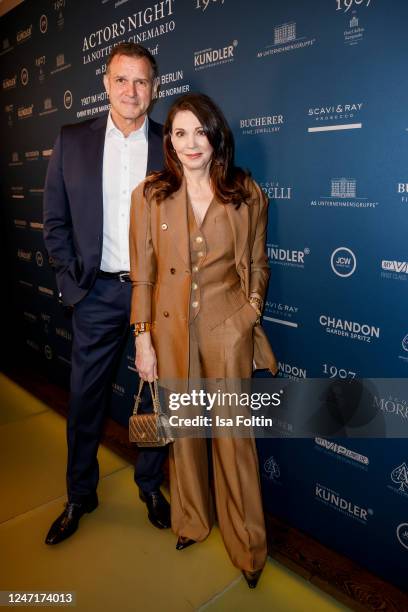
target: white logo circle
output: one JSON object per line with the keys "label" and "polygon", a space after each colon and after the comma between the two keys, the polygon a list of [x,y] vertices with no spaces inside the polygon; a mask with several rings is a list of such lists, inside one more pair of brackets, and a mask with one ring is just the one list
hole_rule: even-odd
{"label": "white logo circle", "polygon": [[[408,523],[402,523],[397,527],[396,534],[398,539],[400,543],[404,548],[408,549]],[[403,533],[403,532],[405,528],[405,533]]]}
{"label": "white logo circle", "polygon": [[20,77],[22,85],[25,86],[28,84],[29,78],[28,71],[26,68],[22,68],[21,72],[20,73]]}
{"label": "white logo circle", "polygon": [[44,13],[40,18],[40,30],[42,34],[46,33],[48,28],[48,19],[46,15]]}
{"label": "white logo circle", "polygon": [[64,93],[64,105],[67,110],[68,110],[72,107],[73,99],[72,94],[70,90],[66,90]]}
{"label": "white logo circle", "polygon": [[331,259],[331,268],[335,274],[341,277],[346,278],[352,275],[356,269],[356,258],[354,253],[349,248],[345,247],[339,247],[332,252]]}

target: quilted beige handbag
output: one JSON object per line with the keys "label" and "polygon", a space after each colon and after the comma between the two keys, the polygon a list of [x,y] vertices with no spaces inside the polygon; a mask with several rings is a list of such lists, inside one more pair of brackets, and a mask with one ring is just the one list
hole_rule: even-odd
{"label": "quilted beige handbag", "polygon": [[146,414],[139,414],[138,412],[141,401],[141,393],[144,385],[144,381],[140,380],[138,392],[135,401],[133,412],[129,419],[129,440],[136,443],[140,447],[154,447],[165,446],[175,440],[169,435],[170,427],[167,415],[162,412],[160,403],[157,380],[153,384],[149,382],[153,407],[153,412]]}

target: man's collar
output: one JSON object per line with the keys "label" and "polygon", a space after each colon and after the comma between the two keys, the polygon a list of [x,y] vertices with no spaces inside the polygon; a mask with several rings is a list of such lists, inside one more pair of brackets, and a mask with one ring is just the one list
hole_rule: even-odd
{"label": "man's collar", "polygon": [[[129,134],[128,139],[133,140],[139,140],[143,138],[147,143],[148,137],[148,117],[146,116],[144,121],[142,125],[139,129],[133,131]],[[113,120],[110,112],[109,112],[107,121],[106,130],[106,135],[114,134],[123,136],[122,132],[117,128]]]}

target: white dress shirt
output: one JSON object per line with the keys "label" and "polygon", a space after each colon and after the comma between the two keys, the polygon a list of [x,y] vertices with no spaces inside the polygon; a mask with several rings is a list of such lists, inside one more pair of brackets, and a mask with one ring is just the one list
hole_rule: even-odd
{"label": "white dress shirt", "polygon": [[115,125],[109,112],[106,129],[103,162],[103,239],[101,269],[107,272],[129,271],[130,267],[129,254],[129,224],[131,197],[132,190],[146,177],[148,149],[148,119],[146,118],[141,128],[132,132],[126,137]]}

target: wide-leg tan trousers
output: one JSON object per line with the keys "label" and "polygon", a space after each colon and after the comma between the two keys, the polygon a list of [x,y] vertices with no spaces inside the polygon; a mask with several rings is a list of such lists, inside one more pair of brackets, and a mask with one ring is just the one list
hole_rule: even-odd
{"label": "wide-leg tan trousers", "polygon": [[[255,439],[247,437],[213,437],[211,441],[215,492],[215,501],[219,525],[225,546],[233,564],[242,570],[252,571],[263,568],[266,558],[266,538]],[[172,528],[176,535],[202,541],[209,535],[214,519],[208,472],[207,439],[186,437],[176,439],[170,450],[170,476]],[[190,326],[190,379],[250,379],[252,372],[252,330],[256,315],[248,303],[212,331],[198,315]]]}

